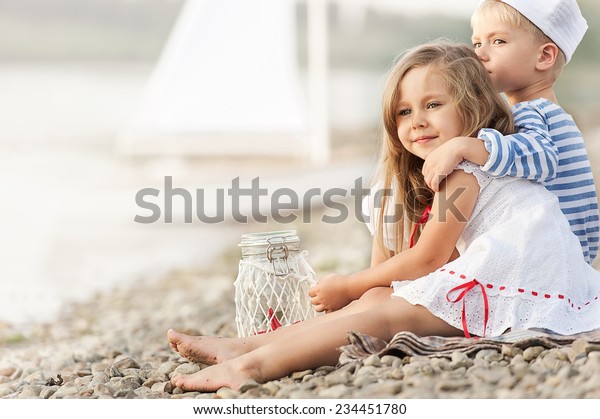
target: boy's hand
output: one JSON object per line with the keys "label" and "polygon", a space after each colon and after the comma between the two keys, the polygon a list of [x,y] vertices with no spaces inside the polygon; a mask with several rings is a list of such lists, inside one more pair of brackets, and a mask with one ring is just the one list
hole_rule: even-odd
{"label": "boy's hand", "polygon": [[343,275],[335,274],[329,274],[319,280],[317,284],[309,290],[310,303],[314,305],[317,312],[330,312],[335,311],[349,304],[353,299],[349,296],[348,289],[348,277]]}
{"label": "boy's hand", "polygon": [[463,159],[463,158],[456,146],[457,143],[456,139],[452,139],[441,145],[430,153],[426,158],[422,170],[426,184],[435,192],[439,192],[441,182],[450,174]]}
{"label": "boy's hand", "polygon": [[422,171],[427,185],[435,192],[439,192],[440,183],[455,169],[458,164],[465,160],[469,161],[480,166],[485,165],[490,153],[485,148],[484,141],[477,138],[469,137],[456,137],[441,145],[427,156],[424,163]]}

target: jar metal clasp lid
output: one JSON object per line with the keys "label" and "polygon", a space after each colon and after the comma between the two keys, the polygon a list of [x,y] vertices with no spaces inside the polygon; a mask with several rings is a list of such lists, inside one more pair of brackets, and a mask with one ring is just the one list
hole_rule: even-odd
{"label": "jar metal clasp lid", "polygon": [[266,252],[267,258],[272,264],[274,273],[276,276],[280,277],[290,274],[290,269],[288,263],[289,250],[285,243],[286,239],[285,237],[277,236],[267,238],[268,246]]}

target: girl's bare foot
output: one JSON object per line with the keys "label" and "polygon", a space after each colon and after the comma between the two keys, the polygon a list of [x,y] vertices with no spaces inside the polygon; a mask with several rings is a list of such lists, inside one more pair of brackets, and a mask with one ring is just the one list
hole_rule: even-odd
{"label": "girl's bare foot", "polygon": [[192,336],[174,331],[171,328],[167,333],[167,337],[169,341],[171,348],[192,362],[201,363],[208,365],[212,365],[220,363],[236,357],[249,351],[250,349],[246,343],[234,338],[225,338],[210,336]]}
{"label": "girl's bare foot", "polygon": [[227,387],[236,390],[247,380],[252,379],[258,382],[262,382],[262,380],[257,372],[247,368],[243,367],[243,363],[238,358],[205,368],[193,374],[176,376],[171,379],[172,384],[187,391],[214,392],[223,387]]}

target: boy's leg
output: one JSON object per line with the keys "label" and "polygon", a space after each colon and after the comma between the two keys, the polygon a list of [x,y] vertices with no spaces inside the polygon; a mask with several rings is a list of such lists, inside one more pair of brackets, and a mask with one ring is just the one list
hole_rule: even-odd
{"label": "boy's leg", "polygon": [[224,338],[213,336],[192,336],[170,330],[166,333],[171,347],[177,352],[191,361],[211,365],[219,363],[239,356],[265,345],[295,334],[305,329],[334,319],[339,316],[364,311],[375,305],[381,304],[391,298],[392,289],[388,287],[380,287],[369,290],[358,300],[354,301],[347,306],[337,311],[329,313],[288,326],[280,328],[272,332],[241,338]]}
{"label": "boy's leg", "polygon": [[418,335],[460,336],[462,331],[451,326],[442,320],[434,316],[425,307],[412,305],[402,298],[394,298],[361,312],[352,312],[337,316],[325,323],[301,329],[283,338],[233,359],[204,369],[192,375],[174,377],[172,383],[187,390],[214,391],[224,386],[236,389],[246,380],[253,379],[259,382],[264,382],[286,376],[295,371],[316,368],[323,365],[335,365],[339,358],[338,348],[347,343],[347,334],[351,331],[361,332],[389,341],[398,331],[410,331]]}

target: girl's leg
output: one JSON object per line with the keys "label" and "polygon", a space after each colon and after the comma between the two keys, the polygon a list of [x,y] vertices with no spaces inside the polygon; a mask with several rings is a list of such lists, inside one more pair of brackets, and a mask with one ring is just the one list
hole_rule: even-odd
{"label": "girl's leg", "polygon": [[462,331],[451,326],[442,320],[434,316],[425,307],[412,305],[402,298],[393,298],[362,312],[353,312],[337,316],[321,326],[313,323],[313,327],[305,328],[274,342],[262,346],[250,352],[220,364],[209,367],[191,375],[177,376],[172,379],[173,384],[186,390],[214,391],[223,386],[237,389],[246,380],[253,379],[260,383],[286,376],[295,371],[316,368],[323,365],[335,365],[339,358],[338,348],[345,344],[348,332],[357,331],[389,341],[399,331],[410,331],[418,335],[460,336]]}
{"label": "girl's leg", "polygon": [[299,333],[316,325],[321,325],[338,317],[353,313],[361,312],[387,301],[391,298],[392,289],[388,287],[380,287],[369,290],[358,300],[354,301],[347,306],[337,311],[306,320],[289,326],[283,327],[271,332],[244,338],[224,338],[213,336],[192,336],[170,330],[166,333],[172,349],[191,361],[211,365],[225,361],[247,353],[260,347]]}

